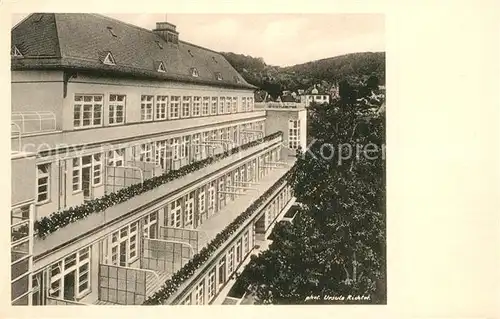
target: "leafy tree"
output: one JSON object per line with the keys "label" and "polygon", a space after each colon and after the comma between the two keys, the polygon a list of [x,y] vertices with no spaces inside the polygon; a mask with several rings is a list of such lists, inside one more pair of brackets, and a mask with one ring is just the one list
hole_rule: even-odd
{"label": "leafy tree", "polygon": [[[316,140],[308,152],[299,155],[291,180],[297,201],[305,205],[291,225],[276,226],[275,237],[268,251],[264,252],[250,263],[248,273],[244,276],[251,287],[259,303],[288,304],[304,303],[309,295],[320,296],[316,303],[333,302],[344,303],[350,300],[325,301],[323,296],[356,295],[370,296],[370,303],[385,303],[385,162],[383,148],[385,137],[385,114],[374,113],[358,103],[348,104],[341,100],[327,107],[314,105],[310,108],[311,134]],[[376,147],[378,152],[372,152]]]}
{"label": "leafy tree", "polygon": [[370,89],[375,90],[377,90],[378,89],[379,81],[377,76],[376,75],[372,75],[368,78],[366,86]]}

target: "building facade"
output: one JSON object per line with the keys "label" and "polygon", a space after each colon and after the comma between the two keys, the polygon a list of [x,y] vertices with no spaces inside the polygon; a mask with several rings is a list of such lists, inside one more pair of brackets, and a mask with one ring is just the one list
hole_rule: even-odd
{"label": "building facade", "polygon": [[171,304],[212,304],[230,282],[231,277],[244,266],[259,240],[265,240],[273,226],[293,203],[295,199],[285,177],[294,164],[293,150],[305,141],[306,118],[302,109],[283,111],[254,107],[254,87],[246,82],[221,54],[180,40],[175,26],[166,22],[158,22],[155,30],[144,29],[96,14],[34,13],[12,28],[11,66],[12,72],[12,166],[11,255],[12,305]]}

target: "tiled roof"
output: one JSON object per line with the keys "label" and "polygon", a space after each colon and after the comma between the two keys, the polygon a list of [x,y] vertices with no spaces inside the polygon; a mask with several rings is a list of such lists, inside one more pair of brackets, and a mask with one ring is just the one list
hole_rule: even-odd
{"label": "tiled roof", "polygon": [[[163,38],[149,30],[125,23],[111,18],[96,14],[68,13],[34,13],[13,28],[11,34],[12,44],[20,50],[24,58],[13,58],[11,64],[12,70],[35,69],[71,69],[123,75],[215,85],[254,89],[255,87],[247,83],[243,78],[220,53],[182,41],[177,44],[166,42]],[[117,65],[104,65],[102,61],[110,51]],[[158,72],[158,66],[162,62],[167,72]],[[192,68],[196,68],[199,77],[192,77]],[[222,80],[217,80],[215,75],[219,72],[222,76]]]}

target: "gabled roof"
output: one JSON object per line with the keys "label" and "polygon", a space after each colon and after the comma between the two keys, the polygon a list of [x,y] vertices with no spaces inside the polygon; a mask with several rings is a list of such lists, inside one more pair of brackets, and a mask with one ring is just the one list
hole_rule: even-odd
{"label": "gabled roof", "polygon": [[[220,53],[182,41],[177,44],[168,42],[152,31],[97,14],[75,13],[33,13],[13,28],[11,34],[12,45],[16,46],[23,54],[23,59],[11,59],[11,70],[49,69],[68,69],[86,71],[94,71],[104,74],[152,78],[160,80],[170,80],[239,88],[255,89],[255,87],[247,83],[243,78]],[[115,65],[105,65],[102,60],[105,56],[110,52],[115,61]],[[158,72],[158,61],[162,61],[166,72]],[[199,76],[194,78],[191,73],[192,67],[197,69]],[[218,72],[222,76],[222,80],[215,79]]]}

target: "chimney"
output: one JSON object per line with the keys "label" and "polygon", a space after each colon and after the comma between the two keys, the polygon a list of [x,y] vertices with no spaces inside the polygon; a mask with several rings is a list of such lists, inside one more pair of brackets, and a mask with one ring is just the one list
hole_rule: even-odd
{"label": "chimney", "polygon": [[153,32],[161,37],[167,42],[178,44],[178,38],[179,32],[176,31],[176,26],[170,23],[166,22],[157,22],[156,25],[156,29],[153,30]]}

